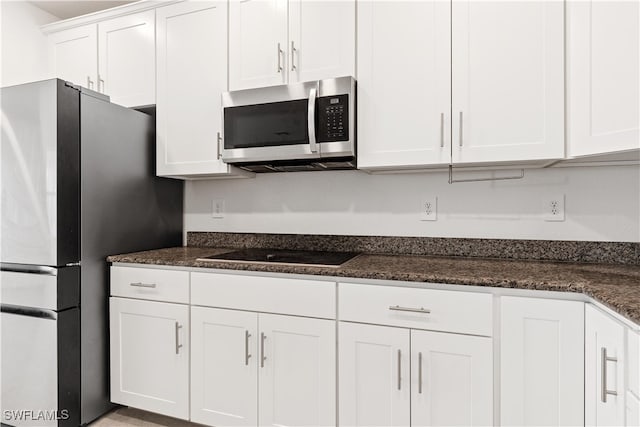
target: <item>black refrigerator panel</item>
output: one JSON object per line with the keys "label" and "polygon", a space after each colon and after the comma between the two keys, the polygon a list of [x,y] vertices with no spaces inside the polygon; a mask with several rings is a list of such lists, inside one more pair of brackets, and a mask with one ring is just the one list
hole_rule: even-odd
{"label": "black refrigerator panel", "polygon": [[109,409],[108,332],[108,320],[109,270],[105,260],[108,255],[165,247],[182,245],[183,181],[155,177],[155,124],[152,116],[82,94],[80,98],[81,110],[81,261],[82,266],[81,315],[82,423],[89,422]]}

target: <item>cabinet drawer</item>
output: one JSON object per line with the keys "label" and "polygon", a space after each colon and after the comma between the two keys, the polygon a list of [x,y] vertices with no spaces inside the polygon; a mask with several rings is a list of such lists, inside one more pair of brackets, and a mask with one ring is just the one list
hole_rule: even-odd
{"label": "cabinet drawer", "polygon": [[116,296],[161,301],[181,303],[189,303],[189,272],[183,271],[115,266],[111,268],[111,295]]}
{"label": "cabinet drawer", "polygon": [[192,289],[191,298],[191,303],[196,305],[295,315],[323,318],[335,319],[335,282],[330,282],[296,279],[219,274],[193,272],[191,276]]}
{"label": "cabinet drawer", "polygon": [[480,335],[492,336],[492,296],[488,294],[397,287],[339,283],[338,314],[340,320],[422,329]]}

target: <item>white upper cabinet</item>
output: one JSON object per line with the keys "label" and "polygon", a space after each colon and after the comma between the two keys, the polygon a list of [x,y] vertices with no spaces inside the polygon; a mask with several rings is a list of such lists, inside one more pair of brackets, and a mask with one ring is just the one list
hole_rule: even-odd
{"label": "white upper cabinet", "polygon": [[283,84],[293,82],[323,79],[355,74],[355,0],[336,1],[270,0],[230,0],[229,5],[229,90],[235,90]]}
{"label": "white upper cabinet", "polygon": [[511,1],[481,2],[452,0],[452,108],[453,120],[452,163],[467,163],[527,161],[541,159],[556,159],[564,157],[564,3],[557,1],[539,1],[521,2]]}
{"label": "white upper cabinet", "polygon": [[567,63],[568,67],[568,156],[572,157],[640,149],[640,4],[636,1],[567,1],[568,23]]}
{"label": "white upper cabinet", "polygon": [[286,83],[287,16],[287,0],[230,0],[229,5],[229,85],[231,90],[282,84]]}
{"label": "white upper cabinet", "polygon": [[[221,93],[227,90],[227,1],[188,1],[156,9],[157,41],[157,76],[156,173],[160,176],[189,177],[226,175],[235,170],[221,161],[218,141],[222,131]],[[202,49],[197,46],[207,46]]]}
{"label": "white upper cabinet", "polygon": [[137,106],[143,106],[155,104],[155,10],[147,11],[108,20],[98,24],[99,56],[98,62],[99,68],[98,87],[99,91],[109,95],[112,102],[128,107]]}
{"label": "white upper cabinet", "polygon": [[501,339],[500,362],[501,424],[512,426],[540,426],[545,425],[568,426],[584,425],[584,303],[579,302],[520,297],[501,297]]}
{"label": "white upper cabinet", "polygon": [[367,0],[358,2],[357,60],[358,82],[358,167],[363,168],[406,168],[447,164],[450,159],[451,93],[450,4],[442,1],[405,2]]}
{"label": "white upper cabinet", "polygon": [[98,23],[72,28],[51,33],[48,37],[51,44],[51,52],[55,70],[55,76],[110,96],[112,102],[128,107],[145,106],[155,104],[155,10],[146,11],[105,20]]}
{"label": "white upper cabinet", "polygon": [[289,5],[289,21],[288,68],[289,82],[301,82],[336,77],[355,75],[355,0],[332,1],[290,0]]}
{"label": "white upper cabinet", "polygon": [[48,39],[51,45],[51,53],[56,77],[97,91],[98,72],[97,67],[98,56],[97,29],[97,25],[87,25],[49,34]]}
{"label": "white upper cabinet", "polygon": [[585,425],[592,426],[620,426],[625,425],[625,327],[591,305],[587,303],[585,311]]}

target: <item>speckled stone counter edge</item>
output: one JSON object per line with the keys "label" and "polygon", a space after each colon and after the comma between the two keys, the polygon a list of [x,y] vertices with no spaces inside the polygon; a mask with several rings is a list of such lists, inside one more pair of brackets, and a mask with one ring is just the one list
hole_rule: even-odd
{"label": "speckled stone counter edge", "polygon": [[558,241],[534,240],[486,239],[412,237],[366,236],[282,234],[207,232],[187,232],[187,246],[200,247],[253,248],[271,248],[313,250],[352,251],[373,254],[395,254],[506,259],[593,263],[621,264],[640,265],[640,243],[628,242]]}

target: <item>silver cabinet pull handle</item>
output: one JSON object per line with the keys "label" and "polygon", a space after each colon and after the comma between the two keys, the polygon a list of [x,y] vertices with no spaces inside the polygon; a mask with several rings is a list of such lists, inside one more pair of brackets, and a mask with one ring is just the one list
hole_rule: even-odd
{"label": "silver cabinet pull handle", "polygon": [[220,159],[221,157],[221,151],[222,137],[220,132],[217,132],[217,159]]}
{"label": "silver cabinet pull handle", "polygon": [[463,113],[464,112],[460,111],[459,116],[459,146],[462,147],[463,145]]}
{"label": "silver cabinet pull handle", "polygon": [[179,343],[179,329],[183,328],[182,327],[182,325],[178,324],[180,323],[176,321],[175,324],[175,352],[177,356],[179,354],[179,350],[182,346],[183,345]]}
{"label": "silver cabinet pull handle", "polygon": [[444,146],[444,113],[441,113],[440,122],[440,147],[443,148]]}
{"label": "silver cabinet pull handle", "polygon": [[389,306],[389,310],[395,311],[399,311],[410,312],[427,314],[431,313],[431,311],[422,307],[418,308],[404,307],[398,306],[400,305],[397,305],[393,306]]}
{"label": "silver cabinet pull handle", "polygon": [[266,359],[264,348],[264,344],[266,339],[266,335],[263,333],[261,333],[261,368],[265,367],[264,366],[264,363],[267,358]]}
{"label": "silver cabinet pull handle", "polygon": [[99,74],[98,76],[98,92],[104,93],[104,86],[105,88],[104,82],[105,84],[104,78],[103,80]]}
{"label": "silver cabinet pull handle", "polygon": [[400,390],[401,390],[401,351],[399,348],[397,351],[397,389]]}
{"label": "silver cabinet pull handle", "polygon": [[418,394],[422,394],[422,367],[422,352],[419,352],[418,355]]}
{"label": "silver cabinet pull handle", "polygon": [[245,365],[249,366],[249,360],[251,356],[251,355],[249,352],[249,339],[251,336],[251,335],[247,329],[245,332]]}
{"label": "silver cabinet pull handle", "polygon": [[291,71],[295,71],[297,67],[296,67],[295,63],[295,59],[294,55],[297,50],[294,45],[294,41],[291,41]]}
{"label": "silver cabinet pull handle", "polygon": [[136,287],[149,288],[156,288],[156,283],[148,283],[137,282],[133,283],[130,283],[130,286]]}
{"label": "silver cabinet pull handle", "polygon": [[281,48],[281,44],[279,42],[277,45],[277,72],[280,73],[283,71],[283,68],[281,64],[281,55],[283,52]]}
{"label": "silver cabinet pull handle", "polygon": [[91,80],[90,76],[87,76],[87,86],[89,89],[93,89],[94,82]]}
{"label": "silver cabinet pull handle", "polygon": [[618,359],[615,357],[611,357],[607,356],[607,350],[604,346],[601,349],[601,401],[605,403],[607,402],[607,395],[617,396],[617,391],[607,389],[607,372],[606,368],[607,366],[607,362],[613,362],[617,363]]}

